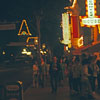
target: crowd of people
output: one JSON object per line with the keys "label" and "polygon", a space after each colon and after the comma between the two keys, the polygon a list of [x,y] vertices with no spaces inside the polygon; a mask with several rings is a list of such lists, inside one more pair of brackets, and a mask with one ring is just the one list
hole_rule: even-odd
{"label": "crowd of people", "polygon": [[45,81],[47,78],[49,76],[51,88],[51,92],[56,94],[59,86],[59,84],[63,86],[66,79],[68,79],[69,86],[70,92],[70,94],[79,94],[84,97],[87,96],[93,96],[96,92],[96,90],[100,90],[100,60],[98,60],[97,61],[96,56],[86,55],[84,54],[80,56],[79,55],[75,56],[67,57],[63,57],[57,58],[55,55],[52,59],[49,63],[49,64],[46,63],[43,58],[41,58],[41,62],[39,65],[37,60],[34,60],[33,69],[33,87],[45,87]]}

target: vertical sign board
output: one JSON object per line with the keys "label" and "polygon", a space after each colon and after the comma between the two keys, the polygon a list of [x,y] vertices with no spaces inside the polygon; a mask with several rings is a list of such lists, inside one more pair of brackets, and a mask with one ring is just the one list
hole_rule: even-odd
{"label": "vertical sign board", "polygon": [[22,86],[19,82],[12,82],[7,84],[5,90],[6,88],[5,95],[5,100],[23,100],[23,95],[22,97],[23,93]]}
{"label": "vertical sign board", "polygon": [[62,16],[62,26],[63,34],[63,38],[62,43],[64,44],[68,44],[66,45],[71,44],[71,35],[69,21],[69,14],[67,13],[63,13]]}

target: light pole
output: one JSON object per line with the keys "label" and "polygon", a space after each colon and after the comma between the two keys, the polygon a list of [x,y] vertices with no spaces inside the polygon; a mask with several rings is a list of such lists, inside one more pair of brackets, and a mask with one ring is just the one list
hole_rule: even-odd
{"label": "light pole", "polygon": [[41,59],[41,55],[40,51],[41,47],[41,37],[40,26],[41,16],[36,16],[36,22],[38,34],[38,51],[39,57],[38,55],[39,62],[39,64],[41,60],[39,59]]}

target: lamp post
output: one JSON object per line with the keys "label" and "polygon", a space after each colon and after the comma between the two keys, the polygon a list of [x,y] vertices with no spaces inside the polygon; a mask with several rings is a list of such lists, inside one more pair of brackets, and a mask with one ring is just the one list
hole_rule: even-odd
{"label": "lamp post", "polygon": [[40,51],[41,47],[41,37],[40,26],[41,16],[36,16],[36,22],[38,34],[38,51],[39,57],[38,55],[39,64],[41,60],[39,59],[41,59],[41,55]]}

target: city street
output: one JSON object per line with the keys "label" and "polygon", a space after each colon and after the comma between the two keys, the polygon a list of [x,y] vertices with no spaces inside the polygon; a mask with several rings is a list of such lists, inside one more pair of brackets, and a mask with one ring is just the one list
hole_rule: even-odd
{"label": "city street", "polygon": [[0,84],[1,86],[5,86],[5,84],[7,84],[9,82],[15,82],[19,81],[23,82],[23,88],[25,91],[32,82],[32,66],[31,65],[17,64],[6,65],[2,64],[4,65],[0,65]]}
{"label": "city street", "polygon": [[[24,67],[20,67],[19,65],[19,68],[8,68],[0,67],[0,81],[1,85],[3,85],[7,83],[8,82],[15,82],[19,80],[23,82],[23,100],[80,100],[80,96],[76,95],[70,95],[68,81],[67,79],[64,83],[64,86],[62,87],[61,85],[58,89],[57,94],[52,94],[51,91],[49,78],[48,80],[47,78],[46,85],[44,88],[33,88],[32,83],[32,71],[31,67],[28,66]],[[100,96],[100,94],[96,93],[95,96],[94,94],[95,100],[99,100]],[[91,100],[90,98],[89,100]]]}

